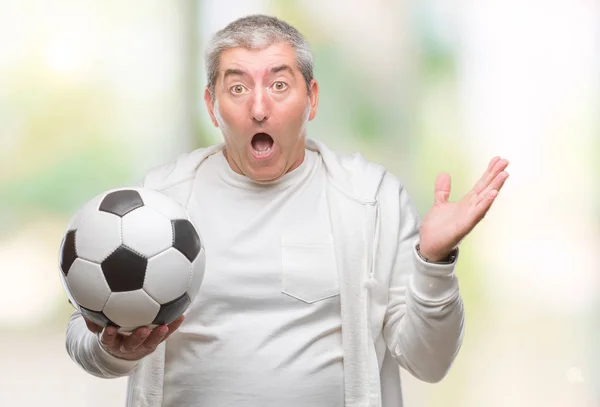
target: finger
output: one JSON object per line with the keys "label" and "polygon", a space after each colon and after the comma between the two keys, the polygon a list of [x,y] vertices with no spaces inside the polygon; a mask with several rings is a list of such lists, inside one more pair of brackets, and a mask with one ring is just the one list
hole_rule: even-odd
{"label": "finger", "polygon": [[507,172],[503,171],[498,174],[490,184],[480,195],[480,196],[479,200],[483,200],[487,198],[488,194],[493,190],[497,192],[499,192],[503,186],[509,175]]}
{"label": "finger", "polygon": [[118,340],[117,329],[116,327],[112,326],[107,326],[104,330],[101,336],[101,343],[107,348],[115,348],[116,345]]}
{"label": "finger", "polygon": [[485,196],[477,205],[475,209],[475,223],[477,223],[483,219],[491,207],[491,206],[495,199],[498,195],[498,190],[490,190]]}
{"label": "finger", "polygon": [[498,156],[494,156],[490,161],[486,170],[486,172],[488,172],[492,170],[495,165],[495,164],[502,158]]}
{"label": "finger", "polygon": [[95,334],[102,332],[103,328],[103,327],[91,321],[84,317],[84,320],[88,329],[89,330],[93,333],[97,333]]}
{"label": "finger", "polygon": [[134,350],[138,348],[150,334],[150,330],[146,327],[141,327],[136,330],[122,340],[121,345],[121,350],[125,352],[129,352]]}
{"label": "finger", "polygon": [[143,343],[144,347],[150,350],[152,350],[157,347],[160,343],[165,337],[169,331],[169,327],[166,325],[160,325],[152,330],[152,331],[148,337]]}
{"label": "finger", "polygon": [[504,160],[499,157],[494,157],[490,162],[486,170],[482,175],[473,188],[473,192],[477,195],[484,191],[485,189],[498,173],[504,169],[508,165],[508,161]]}
{"label": "finger", "polygon": [[444,203],[448,201],[450,195],[451,187],[451,178],[449,174],[445,173],[440,173],[436,179],[434,191],[434,204]]}
{"label": "finger", "polygon": [[173,322],[172,323],[168,325],[169,330],[168,332],[163,339],[164,340],[165,340],[173,333],[179,328],[184,321],[184,316],[182,315]]}
{"label": "finger", "polygon": [[473,192],[478,195],[485,190],[498,174],[506,168],[509,164],[508,160],[504,159],[497,159],[493,158],[488,168],[477,182],[473,188]]}

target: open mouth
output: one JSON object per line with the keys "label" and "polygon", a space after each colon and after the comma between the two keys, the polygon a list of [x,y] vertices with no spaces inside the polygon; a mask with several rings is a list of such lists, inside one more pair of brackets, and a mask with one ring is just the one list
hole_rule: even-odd
{"label": "open mouth", "polygon": [[274,144],[274,140],[269,134],[265,133],[256,133],[253,137],[251,142],[253,153],[257,158],[264,158],[268,157],[272,153]]}

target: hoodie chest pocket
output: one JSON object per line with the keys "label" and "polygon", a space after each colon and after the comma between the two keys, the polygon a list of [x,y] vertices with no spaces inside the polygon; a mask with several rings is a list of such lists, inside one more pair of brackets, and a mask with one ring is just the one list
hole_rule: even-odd
{"label": "hoodie chest pocket", "polygon": [[282,292],[306,303],[313,303],[339,295],[339,279],[332,236],[283,235],[281,240],[282,262]]}

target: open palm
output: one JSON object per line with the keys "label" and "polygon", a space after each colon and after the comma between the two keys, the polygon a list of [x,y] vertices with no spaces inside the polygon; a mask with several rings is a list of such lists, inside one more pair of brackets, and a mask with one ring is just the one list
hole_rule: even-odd
{"label": "open palm", "polygon": [[495,156],[490,162],[488,167],[474,187],[458,202],[448,202],[451,186],[450,175],[443,173],[437,176],[435,187],[435,201],[433,206],[424,217],[420,229],[420,253],[425,257],[433,261],[438,261],[447,257],[450,252],[458,245],[485,216],[508,177],[508,173],[504,170],[509,164],[507,160]]}

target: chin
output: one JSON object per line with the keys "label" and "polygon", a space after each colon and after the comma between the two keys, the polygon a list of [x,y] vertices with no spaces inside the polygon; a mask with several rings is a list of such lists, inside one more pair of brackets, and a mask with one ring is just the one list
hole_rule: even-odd
{"label": "chin", "polygon": [[253,180],[259,183],[268,183],[276,181],[283,176],[285,172],[283,168],[279,168],[279,166],[270,166],[266,167],[254,169],[250,169],[246,175]]}

